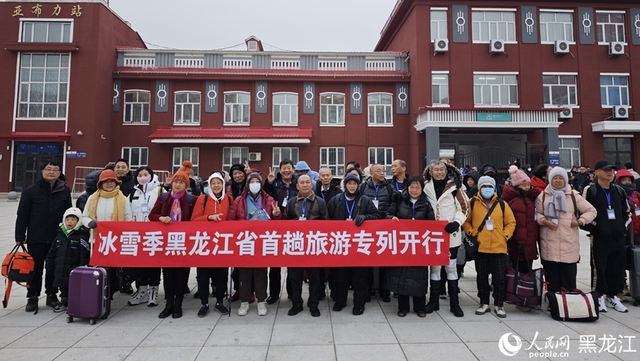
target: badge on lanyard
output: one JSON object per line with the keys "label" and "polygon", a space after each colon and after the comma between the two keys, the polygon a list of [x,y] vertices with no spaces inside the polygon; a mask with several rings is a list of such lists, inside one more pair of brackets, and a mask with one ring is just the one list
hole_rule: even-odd
{"label": "badge on lanyard", "polygon": [[149,205],[150,204],[146,203],[147,202],[141,204],[141,212],[144,213],[148,213],[150,212]]}
{"label": "badge on lanyard", "polygon": [[372,200],[373,204],[376,208],[377,210],[379,207],[379,201],[377,199],[373,199],[375,200]]}
{"label": "badge on lanyard", "polygon": [[302,216],[297,219],[301,221],[306,221],[307,220],[305,216],[303,214]]}
{"label": "badge on lanyard", "polygon": [[282,203],[282,207],[286,207],[288,203],[288,199],[286,198],[285,197]]}
{"label": "badge on lanyard", "polygon": [[611,208],[608,208],[607,211],[607,215],[609,220],[614,220],[616,219],[615,214],[615,210]]}
{"label": "badge on lanyard", "polygon": [[492,220],[490,219],[489,218],[486,222],[486,229],[489,231],[493,231],[494,229],[494,224]]}
{"label": "badge on lanyard", "polygon": [[640,216],[640,207],[638,206],[636,206],[635,209],[635,214],[636,216]]}

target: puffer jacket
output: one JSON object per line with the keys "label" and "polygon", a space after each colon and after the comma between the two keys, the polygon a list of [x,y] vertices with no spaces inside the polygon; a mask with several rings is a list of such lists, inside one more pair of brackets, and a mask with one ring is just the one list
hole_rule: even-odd
{"label": "puffer jacket", "polygon": [[[490,208],[499,200],[495,192],[491,200],[488,207],[479,193],[469,200],[469,216],[463,226],[464,232],[470,236],[477,236],[479,245],[478,252],[490,254],[507,254],[507,242],[513,235],[516,225],[516,221],[512,211],[507,202],[503,201],[504,205],[504,214],[499,203],[498,203],[489,217],[493,221],[494,227],[493,231],[487,230],[486,224],[479,234],[478,229],[485,218]],[[473,206],[470,205],[473,201]]]}
{"label": "puffer jacket", "polygon": [[[472,171],[463,176],[463,184],[466,188],[466,193],[468,197],[472,197],[471,190],[476,186],[478,181],[480,177],[480,173],[477,171]],[[471,177],[474,181],[474,185],[470,187],[468,186],[467,185],[467,180]]]}
{"label": "puffer jacket", "polygon": [[264,181],[263,189],[261,189],[269,195],[269,196],[277,201],[281,211],[285,211],[284,210],[283,202],[286,197],[288,199],[297,195],[297,176],[293,175],[290,183],[288,187],[282,179],[281,173],[278,173],[273,183],[271,183],[267,180]]}
{"label": "puffer jacket", "polygon": [[[536,220],[535,200],[540,193],[537,189],[532,187],[526,192],[518,188],[510,186],[505,186],[503,190],[503,200],[507,202],[511,208],[516,220],[516,227],[513,236],[508,242],[508,251],[510,260],[534,260],[538,258],[539,226]],[[518,247],[524,247],[524,256],[519,256]]]}
{"label": "puffer jacket", "polygon": [[134,181],[133,173],[130,171],[122,177],[117,178],[122,182],[120,185],[120,189],[124,196],[128,197],[131,192],[133,191],[135,182]]}
{"label": "puffer jacket", "polygon": [[89,262],[90,257],[89,230],[79,223],[72,231],[66,231],[64,224],[60,224],[59,231],[46,257],[46,272],[54,274],[54,280],[53,287],[57,287],[68,288],[69,275],[73,269],[79,266],[86,266]]}
{"label": "puffer jacket", "polygon": [[[134,187],[132,192],[127,199],[131,202],[130,203],[133,219],[133,221],[149,221],[148,217],[150,212],[156,201],[164,189],[159,182],[157,177],[155,174],[153,178],[146,186],[141,187],[140,183]],[[147,205],[147,209],[144,213],[142,205],[146,203]]]}
{"label": "puffer jacket", "polygon": [[359,190],[360,194],[364,195],[368,197],[372,200],[377,200],[378,204],[378,210],[380,218],[386,218],[387,213],[390,205],[393,194],[396,192],[392,185],[385,180],[379,184],[377,190],[370,177],[364,183],[360,185]]}
{"label": "puffer jacket", "polygon": [[[245,187],[245,189],[241,195],[235,199],[229,210],[229,212],[227,216],[227,220],[247,220],[247,203],[248,187]],[[275,204],[275,200],[264,191],[261,191],[262,200],[262,204],[264,211],[268,214],[271,219],[282,219],[282,212],[277,217],[273,215],[273,205]]]}
{"label": "puffer jacket", "polygon": [[540,231],[540,252],[542,260],[549,261],[567,263],[577,263],[580,259],[579,227],[571,227],[571,221],[575,219],[575,210],[573,200],[570,194],[574,195],[582,224],[590,224],[597,216],[597,211],[591,204],[576,191],[569,188],[565,191],[567,208],[567,213],[561,211],[557,230],[553,230],[541,224],[545,218],[544,211],[552,198],[552,194],[550,186],[548,186],[536,199],[536,205],[537,221],[541,226]]}
{"label": "puffer jacket", "polygon": [[[468,200],[466,193],[462,188],[462,177],[460,172],[453,166],[446,164],[448,182],[439,198],[436,197],[436,193],[433,182],[429,173],[425,174],[426,178],[424,189],[428,200],[434,210],[436,220],[444,220],[450,222],[456,222],[462,225],[467,218],[468,212],[467,204]],[[450,235],[450,247],[453,248],[462,245],[462,233],[459,229]]]}
{"label": "puffer jacket", "polygon": [[99,175],[101,174],[102,170],[97,170],[92,172],[85,176],[85,191],[80,195],[76,201],[76,207],[83,211],[86,204],[87,200],[97,189],[97,183],[99,179]]}

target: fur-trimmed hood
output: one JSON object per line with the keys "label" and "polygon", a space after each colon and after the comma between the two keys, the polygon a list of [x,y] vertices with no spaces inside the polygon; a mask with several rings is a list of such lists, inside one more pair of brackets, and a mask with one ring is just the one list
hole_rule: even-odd
{"label": "fur-trimmed hood", "polygon": [[[459,169],[452,165],[445,163],[447,171],[447,177],[448,183],[453,182],[458,189],[464,189],[462,181],[463,177]],[[431,182],[432,178],[429,172],[429,167],[426,167],[423,175],[426,182]]]}

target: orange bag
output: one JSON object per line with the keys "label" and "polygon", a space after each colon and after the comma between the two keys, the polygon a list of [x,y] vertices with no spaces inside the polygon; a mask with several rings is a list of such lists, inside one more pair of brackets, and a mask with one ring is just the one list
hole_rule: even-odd
{"label": "orange bag", "polygon": [[[32,281],[34,271],[35,263],[31,255],[27,251],[23,244],[14,247],[10,253],[8,253],[2,263],[1,274],[8,279],[9,282],[6,288],[5,296],[3,300],[3,308],[7,307],[13,281],[16,282],[19,286],[28,287],[27,283]],[[22,248],[21,252],[18,251]]]}

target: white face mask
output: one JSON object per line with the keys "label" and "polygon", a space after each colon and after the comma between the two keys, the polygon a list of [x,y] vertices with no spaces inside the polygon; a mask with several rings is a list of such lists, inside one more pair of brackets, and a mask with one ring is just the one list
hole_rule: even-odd
{"label": "white face mask", "polygon": [[259,183],[250,183],[249,185],[249,189],[251,193],[255,195],[259,193],[261,188],[261,184]]}

